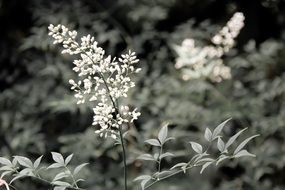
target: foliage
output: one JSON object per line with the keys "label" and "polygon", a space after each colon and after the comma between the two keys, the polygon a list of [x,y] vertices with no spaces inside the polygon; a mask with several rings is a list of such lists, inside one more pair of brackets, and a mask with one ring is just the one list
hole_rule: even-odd
{"label": "foliage", "polygon": [[[152,146],[159,147],[158,151],[154,155],[148,154],[143,154],[138,157],[138,159],[148,161],[153,161],[157,163],[157,171],[150,175],[142,175],[136,178],[134,181],[141,181],[141,186],[143,190],[149,188],[156,183],[162,180],[166,179],[182,172],[186,173],[186,171],[195,167],[201,166],[200,174],[209,166],[212,164],[218,165],[218,164],[227,159],[231,159],[245,156],[249,156],[256,157],[252,154],[246,150],[242,148],[252,139],[259,135],[252,136],[246,139],[238,145],[234,151],[227,150],[246,129],[240,131],[231,137],[229,139],[226,143],[221,139],[223,138],[220,134],[223,129],[225,125],[229,120],[228,119],[216,127],[213,132],[208,128],[206,128],[204,135],[205,140],[208,141],[208,144],[204,150],[202,145],[196,142],[190,141],[191,146],[195,153],[193,157],[185,162],[181,162],[176,164],[169,169],[162,170],[162,165],[161,167],[162,160],[168,157],[175,157],[176,155],[172,153],[168,152],[164,152],[163,148],[166,142],[170,140],[176,139],[172,137],[168,137],[168,129],[167,125],[161,128],[156,139],[149,139],[144,141]],[[219,150],[219,155],[214,158],[208,153],[211,147],[216,140],[217,149]]]}
{"label": "foliage", "polygon": [[[52,152],[52,158],[54,162],[47,167],[41,165],[42,155],[33,162],[27,157],[19,156],[14,156],[13,160],[11,161],[3,157],[0,157],[0,162],[2,166],[0,170],[4,172],[1,174],[1,178],[5,177],[6,175],[10,175],[14,177],[8,182],[11,184],[16,180],[25,177],[32,177],[49,184],[54,186],[54,190],[58,190],[73,189],[79,190],[78,182],[84,181],[77,176],[80,171],[87,163],[81,164],[74,168],[72,172],[68,165],[72,158],[73,154],[70,155],[64,159],[62,155],[56,152]],[[43,170],[48,170],[50,169],[58,169],[58,171],[52,180],[49,180],[42,177]]]}

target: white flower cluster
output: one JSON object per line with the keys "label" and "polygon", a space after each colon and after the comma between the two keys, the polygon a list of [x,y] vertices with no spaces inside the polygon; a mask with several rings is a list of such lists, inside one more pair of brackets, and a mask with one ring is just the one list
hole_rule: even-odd
{"label": "white flower cluster", "polygon": [[76,41],[77,33],[76,31],[71,31],[63,25],[59,25],[55,26],[51,25],[47,28],[50,30],[49,35],[55,39],[54,44],[61,43],[65,49],[61,53],[76,54],[80,54],[80,59],[74,61],[74,66],[73,70],[78,73],[79,79],[76,83],[72,78],[69,82],[72,86],[71,89],[76,92],[75,97],[78,101],[76,102],[79,104],[85,103],[86,101],[95,102],[93,124],[91,125],[98,125],[101,127],[94,132],[97,133],[102,137],[108,137],[117,138],[119,126],[137,119],[140,113],[135,110],[130,111],[128,106],[122,106],[118,107],[117,103],[119,98],[123,97],[127,97],[127,93],[129,89],[135,86],[134,82],[131,80],[130,75],[134,73],[138,73],[141,69],[135,69],[134,64],[138,63],[135,53],[130,51],[126,54],[121,56],[117,62],[116,58],[111,59],[111,56],[105,56],[105,52],[102,48],[97,46],[97,42],[89,35],[82,37],[80,44]]}
{"label": "white flower cluster", "polygon": [[186,39],[183,41],[181,46],[175,46],[175,49],[178,55],[175,66],[178,69],[182,69],[183,79],[187,80],[195,78],[209,78],[213,81],[218,82],[222,81],[223,79],[227,79],[231,78],[231,73],[230,68],[224,65],[221,57],[231,49],[234,45],[234,40],[237,36],[244,25],[244,16],[241,12],[236,12],[233,16],[227,23],[211,40],[214,45],[210,45],[202,47],[195,46],[195,39]]}

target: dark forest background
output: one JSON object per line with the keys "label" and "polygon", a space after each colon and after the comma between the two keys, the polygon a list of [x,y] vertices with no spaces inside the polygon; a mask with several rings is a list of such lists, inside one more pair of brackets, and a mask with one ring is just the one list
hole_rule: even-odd
{"label": "dark forest background", "polygon": [[[74,152],[74,163],[89,162],[88,168],[84,170],[82,177],[86,179],[84,186],[98,190],[119,189],[122,184],[120,148],[114,145],[111,140],[102,139],[95,135],[92,125],[92,106],[77,106],[67,80],[77,77],[72,71],[72,57],[60,54],[60,49],[53,45],[47,30],[49,24],[63,24],[79,31],[79,36],[91,33],[108,54],[118,56],[130,48],[137,52],[143,72],[135,79],[137,85],[128,98],[129,105],[138,107],[142,114],[128,138],[128,147],[130,180],[140,174],[148,172],[152,167],[134,159],[143,151],[153,151],[143,144],[144,139],[154,136],[163,122],[171,122],[170,133],[178,139],[168,148],[178,156],[172,159],[182,162],[191,152],[188,141],[195,139],[202,141],[205,127],[212,128],[229,117],[233,118],[224,134],[230,136],[237,130],[248,127],[248,135],[258,134],[262,135],[248,145],[248,149],[258,157],[246,158],[236,161],[226,161],[221,167],[208,169],[202,175],[195,169],[187,173],[156,185],[154,189],[184,190],[193,189],[205,190],[212,189],[226,190],[231,189],[281,190],[285,188],[285,70],[285,2],[281,0],[127,0],[25,0],[0,0],[0,152],[0,156],[11,157],[15,155],[24,155],[33,159],[45,154],[44,161],[48,164],[51,160],[50,151],[57,151],[67,155]],[[176,44],[180,44],[187,37],[193,38],[203,44],[207,44],[211,36],[225,24],[237,10],[245,14],[245,25],[237,39],[235,49],[224,57],[224,63],[232,69],[232,79],[217,83],[202,79],[183,81],[179,73],[174,67],[176,54],[172,47]],[[46,185],[30,179],[23,179],[14,184],[21,189],[48,189]],[[132,189],[139,189],[139,184],[133,184]],[[168,160],[164,165],[169,166],[172,160]]]}

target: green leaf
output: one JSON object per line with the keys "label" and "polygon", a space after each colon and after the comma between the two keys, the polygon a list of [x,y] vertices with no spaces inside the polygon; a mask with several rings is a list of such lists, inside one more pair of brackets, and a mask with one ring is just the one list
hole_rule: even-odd
{"label": "green leaf", "polygon": [[170,137],[166,138],[166,139],[164,143],[166,143],[166,142],[171,140],[175,140],[175,138],[173,137]]}
{"label": "green leaf", "polygon": [[25,175],[26,176],[35,176],[33,172],[34,172],[34,169],[32,168],[26,168],[22,170],[18,173]]}
{"label": "green leaf", "polygon": [[71,187],[72,185],[66,182],[60,181],[55,181],[51,183],[54,185],[66,187]]}
{"label": "green leaf", "polygon": [[203,164],[202,169],[201,168],[200,174],[202,174],[205,169],[214,162],[205,162],[207,163]]}
{"label": "green leaf", "polygon": [[12,163],[15,168],[18,162],[16,158],[13,158]]}
{"label": "green leaf", "polygon": [[20,165],[26,167],[31,168],[35,167],[34,166],[31,160],[25,157],[21,156],[15,156],[15,157]]}
{"label": "green leaf", "polygon": [[204,136],[207,141],[210,142],[212,141],[212,133],[210,129],[208,128],[206,128]]}
{"label": "green leaf", "polygon": [[151,179],[151,176],[149,175],[142,175],[137,177],[132,181],[138,181],[142,180]]}
{"label": "green leaf", "polygon": [[226,159],[227,159],[230,157],[226,155],[221,155],[218,159],[216,163],[216,165],[217,165]]}
{"label": "green leaf", "polygon": [[213,140],[216,139],[223,129],[226,123],[230,120],[232,119],[230,118],[220,124],[215,128],[213,132],[212,137]]}
{"label": "green leaf", "polygon": [[160,147],[161,146],[160,142],[156,139],[149,139],[145,141],[147,143],[151,145]]}
{"label": "green leaf", "polygon": [[155,161],[154,157],[152,155],[148,154],[144,154],[140,155],[137,159],[142,160],[148,160]]}
{"label": "green leaf", "polygon": [[138,181],[141,180],[141,184],[140,182],[142,190],[146,189],[145,188],[145,186],[150,179],[151,181],[151,176],[147,175],[143,175],[141,176],[140,176],[134,179],[134,181]]}
{"label": "green leaf", "polygon": [[55,164],[51,164],[47,169],[52,169],[57,168],[64,167],[64,165],[57,163],[53,163]]}
{"label": "green leaf", "polygon": [[65,165],[68,165],[71,160],[73,156],[73,154],[70,155],[66,158],[64,162],[65,162]]}
{"label": "green leaf", "polygon": [[179,167],[185,167],[189,164],[187,163],[179,163],[170,168],[170,170],[172,170]]}
{"label": "green leaf", "polygon": [[235,155],[246,145],[249,141],[258,136],[260,135],[255,135],[253,136],[252,136],[246,139],[235,149],[234,154]]}
{"label": "green leaf", "polygon": [[223,152],[225,149],[225,145],[223,141],[219,136],[218,138],[217,147],[220,152]]}
{"label": "green leaf", "polygon": [[197,163],[208,162],[214,162],[215,160],[211,158],[203,158],[199,160],[198,159]]}
{"label": "green leaf", "polygon": [[237,133],[230,138],[227,142],[225,146],[225,150],[226,149],[232,145],[235,141],[247,128],[246,128],[242,130]]}
{"label": "green leaf", "polygon": [[87,165],[88,165],[88,163],[84,163],[79,165],[74,169],[73,175],[77,175],[80,171],[81,169]]}
{"label": "green leaf", "polygon": [[164,126],[160,129],[160,130],[158,134],[158,138],[161,144],[164,144],[168,134],[168,126],[166,125]]}
{"label": "green leaf", "polygon": [[141,182],[141,186],[142,190],[146,189],[145,188],[145,186],[150,179],[146,179],[148,180],[142,180]]}
{"label": "green leaf", "polygon": [[193,142],[191,141],[190,143],[192,147],[192,148],[196,153],[201,154],[202,154],[203,150],[202,146],[199,144],[195,142]]}
{"label": "green leaf", "polygon": [[37,169],[40,163],[43,156],[39,156],[41,157],[37,158],[33,165],[35,169]]}
{"label": "green leaf", "polygon": [[162,154],[159,156],[159,159],[162,159],[166,157],[171,157],[169,156],[174,157],[175,155],[174,154],[169,152],[166,152]]}
{"label": "green leaf", "polygon": [[246,156],[253,157],[257,157],[255,155],[250,153],[246,150],[242,150],[240,151],[234,155],[234,158],[237,158]]}
{"label": "green leaf", "polygon": [[9,166],[13,166],[13,165],[10,160],[7,159],[3,157],[0,157],[0,164]]}
{"label": "green leaf", "polygon": [[10,166],[2,166],[0,169],[0,171],[14,171],[14,169]]}
{"label": "green leaf", "polygon": [[61,172],[59,173],[54,177],[53,181],[57,181],[57,180],[70,176],[64,172]]}
{"label": "green leaf", "polygon": [[59,153],[55,152],[51,152],[53,160],[58,163],[62,165],[64,165],[64,160],[63,156]]}

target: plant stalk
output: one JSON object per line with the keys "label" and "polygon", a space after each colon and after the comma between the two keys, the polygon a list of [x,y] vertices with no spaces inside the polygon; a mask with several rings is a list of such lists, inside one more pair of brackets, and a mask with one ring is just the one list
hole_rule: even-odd
{"label": "plant stalk", "polygon": [[122,128],[120,124],[119,131],[121,144],[123,152],[123,156],[124,172],[124,184],[125,188],[123,189],[127,190],[128,189],[127,182],[127,171],[126,156],[126,152],[124,142],[122,131]]}

